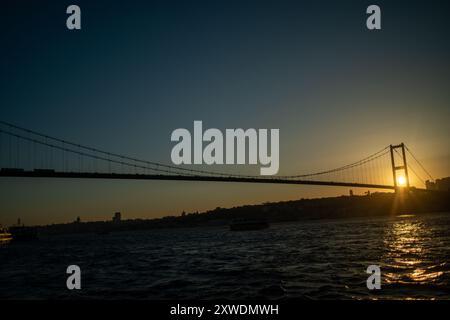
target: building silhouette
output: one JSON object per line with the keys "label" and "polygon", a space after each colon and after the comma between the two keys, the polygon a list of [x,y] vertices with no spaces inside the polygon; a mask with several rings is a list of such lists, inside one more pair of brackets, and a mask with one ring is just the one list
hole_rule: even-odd
{"label": "building silhouette", "polygon": [[121,212],[115,212],[115,213],[112,219],[113,222],[120,222],[121,220]]}
{"label": "building silhouette", "polygon": [[435,182],[428,180],[426,182],[426,189],[429,190],[446,191],[450,191],[450,177],[445,177],[447,178],[438,179],[437,178]]}

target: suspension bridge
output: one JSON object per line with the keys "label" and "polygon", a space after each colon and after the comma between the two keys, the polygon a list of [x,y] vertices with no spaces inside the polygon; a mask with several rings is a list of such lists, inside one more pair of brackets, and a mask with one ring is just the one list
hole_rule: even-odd
{"label": "suspension bridge", "polygon": [[241,174],[189,168],[144,160],[129,156],[111,152],[57,138],[6,122],[0,120],[0,177],[56,178],[123,179],[150,180],[206,181],[285,184],[356,187],[397,190],[401,188],[414,188],[418,190],[425,190],[427,180],[434,180],[420,161],[404,143],[387,146],[372,154],[352,163],[334,168],[315,172],[286,175],[265,176]]}

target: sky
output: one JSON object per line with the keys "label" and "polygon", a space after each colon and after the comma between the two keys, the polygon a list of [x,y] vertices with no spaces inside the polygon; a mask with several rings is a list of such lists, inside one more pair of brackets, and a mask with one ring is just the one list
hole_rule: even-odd
{"label": "sky", "polygon": [[[280,174],[301,173],[336,167],[358,160],[390,144],[405,142],[436,178],[450,176],[450,146],[448,142],[450,114],[449,26],[447,19],[449,4],[445,1],[377,1],[382,13],[382,30],[369,31],[366,27],[368,1],[187,1],[2,1],[0,15],[0,119],[32,130],[110,151],[169,164],[172,146],[169,135],[177,128],[192,128],[194,120],[202,120],[205,127],[220,128],[280,128]],[[109,220],[115,211],[121,211],[124,218],[151,218],[222,207],[304,198],[348,194],[348,188],[230,184],[204,182],[63,180],[0,178],[0,224],[10,225],[20,217],[25,224],[42,224],[74,221],[78,215],[83,220]],[[73,31],[66,29],[66,9],[72,3],[81,7],[82,30]],[[240,172],[247,169],[231,167],[227,171]]]}

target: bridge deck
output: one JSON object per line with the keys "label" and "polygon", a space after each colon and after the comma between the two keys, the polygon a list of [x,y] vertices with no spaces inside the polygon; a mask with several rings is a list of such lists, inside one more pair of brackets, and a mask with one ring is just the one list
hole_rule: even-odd
{"label": "bridge deck", "polygon": [[19,177],[42,178],[49,178],[102,179],[119,179],[142,180],[163,180],[186,181],[199,181],[222,182],[254,183],[277,184],[306,185],[331,186],[354,187],[382,189],[387,189],[394,190],[395,186],[389,185],[369,184],[344,182],[324,181],[300,180],[273,178],[234,177],[232,176],[206,176],[184,175],[134,174],[102,173],[78,172],[61,172],[50,170],[39,170],[27,171],[20,169],[2,169],[0,172],[0,177]]}

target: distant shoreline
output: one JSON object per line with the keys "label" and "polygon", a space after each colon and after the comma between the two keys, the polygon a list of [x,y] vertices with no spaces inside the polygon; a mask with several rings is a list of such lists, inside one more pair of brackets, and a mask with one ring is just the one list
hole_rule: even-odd
{"label": "distant shoreline", "polygon": [[230,208],[218,208],[200,213],[196,212],[190,213],[183,213],[179,216],[169,216],[153,219],[132,219],[117,221],[103,221],[77,222],[31,227],[37,229],[39,234],[44,235],[83,233],[93,233],[106,234],[111,232],[156,229],[214,226],[228,226],[234,219],[256,219],[263,220],[269,223],[322,220],[328,219],[376,217],[404,214],[415,214],[450,211],[450,195],[446,192],[418,192],[409,194],[381,193],[376,193],[360,196],[345,196],[287,201],[242,206]]}

